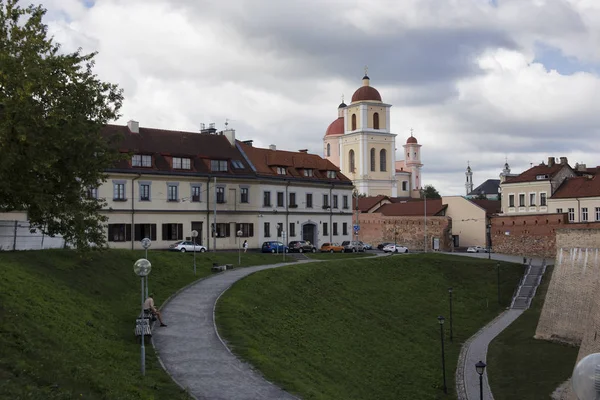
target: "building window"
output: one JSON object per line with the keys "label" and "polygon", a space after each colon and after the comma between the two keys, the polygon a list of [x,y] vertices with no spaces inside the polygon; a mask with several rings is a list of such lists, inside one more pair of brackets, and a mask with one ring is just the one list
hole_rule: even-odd
{"label": "building window", "polygon": [[277,207],[284,207],[284,192],[277,192]]}
{"label": "building window", "polygon": [[323,223],[323,235],[326,236],[329,234],[328,231],[328,223],[324,222],[326,223]]}
{"label": "building window", "polygon": [[519,207],[525,207],[525,194],[519,194]]}
{"label": "building window", "polygon": [[231,163],[234,169],[244,169],[244,167],[243,163],[239,160],[232,160]]}
{"label": "building window", "polygon": [[108,242],[123,242],[131,240],[131,224],[108,224]]}
{"label": "building window", "polygon": [[326,149],[326,153],[327,157],[330,157],[331,155],[331,146],[328,142]]}
{"label": "building window", "polygon": [[263,196],[263,207],[271,207],[271,192],[269,191],[264,191]]}
{"label": "building window", "polygon": [[296,200],[296,193],[289,193],[289,207],[297,207]]}
{"label": "building window", "polygon": [[333,208],[336,209],[338,208],[338,195],[333,195]]}
{"label": "building window", "polygon": [[194,202],[200,202],[201,200],[201,186],[199,185],[195,185],[191,186],[191,201]]}
{"label": "building window", "polygon": [[595,210],[595,219],[596,221],[600,221],[600,207],[596,207]]}
{"label": "building window", "polygon": [[347,209],[349,208],[348,197],[347,195],[343,195],[343,209]]}
{"label": "building window", "polygon": [[348,235],[348,225],[345,221],[342,225],[342,235]]}
{"label": "building window", "polygon": [[140,201],[150,201],[150,184],[148,183],[143,183],[139,185],[140,195]]}
{"label": "building window", "polygon": [[329,208],[329,196],[326,194],[324,194],[323,197],[323,207],[324,209]]}
{"label": "building window", "polygon": [[277,223],[276,230],[277,228],[277,237],[280,238],[282,237],[283,231],[283,223]]}
{"label": "building window", "polygon": [[277,174],[280,175],[286,175],[287,173],[286,168],[284,167],[277,167]]}
{"label": "building window", "polygon": [[304,169],[304,176],[307,177],[313,177],[313,169]]}
{"label": "building window", "polygon": [[157,240],[156,224],[134,224],[134,240],[140,241],[145,238],[148,238],[154,241]]}
{"label": "building window", "polygon": [[338,224],[339,223],[335,222],[333,224],[333,235],[336,236],[338,235]]}
{"label": "building window", "polygon": [[509,201],[509,207],[515,207],[515,201],[514,203],[515,197],[514,199],[514,194],[510,194],[508,197]]}
{"label": "building window", "polygon": [[264,237],[270,237],[270,223],[268,222],[264,222]]}
{"label": "building window", "polygon": [[212,237],[215,237],[215,233],[217,238],[231,237],[229,236],[231,235],[230,228],[230,224],[228,223],[217,223],[216,226],[216,231],[215,228],[215,223],[211,224]]}
{"label": "building window", "polygon": [[404,191],[408,191],[408,181],[403,181],[402,184],[402,190]]}
{"label": "building window", "polygon": [[290,224],[289,222],[289,229],[288,236],[290,237],[294,237],[296,236],[295,227],[296,226],[295,223],[291,222]]}
{"label": "building window", "polygon": [[152,165],[152,156],[148,155],[141,155],[137,154],[132,156],[132,166],[135,167],[151,167]]}
{"label": "building window", "polygon": [[530,193],[529,196],[529,205],[531,206],[535,206],[536,200],[536,193]]}
{"label": "building window", "polygon": [[547,202],[546,193],[544,192],[542,193],[540,193],[540,206],[547,206]]}
{"label": "building window", "polygon": [[568,218],[569,222],[574,222],[574,208],[568,208]]}
{"label": "building window", "polygon": [[211,160],[211,171],[214,172],[226,172],[228,171],[227,162],[226,160]]}
{"label": "building window", "polygon": [[172,202],[177,201],[178,201],[178,185],[170,184],[169,183],[167,190],[167,200]]}
{"label": "building window", "polygon": [[113,200],[116,201],[126,201],[126,197],[125,193],[126,185],[124,182],[115,182],[113,185]]}
{"label": "building window", "polygon": [[248,203],[249,201],[249,189],[247,188],[240,188],[240,202],[243,203]]}
{"label": "building window", "polygon": [[162,224],[162,240],[183,240],[183,224],[171,223],[166,224]]}
{"label": "building window", "polygon": [[221,204],[225,203],[225,188],[223,187],[217,187],[216,190],[216,199],[217,203]]}
{"label": "building window", "polygon": [[336,171],[332,171],[330,170],[328,171],[327,172],[327,177],[330,179],[334,179],[338,176],[337,175]]}
{"label": "building window", "polygon": [[563,213],[563,209],[561,208],[557,208],[556,211],[556,213]]}
{"label": "building window", "polygon": [[371,148],[370,153],[370,170],[372,171],[376,171],[376,150],[373,148]]}
{"label": "building window", "polygon": [[352,173],[356,172],[355,171],[355,155],[354,150],[350,150],[349,153],[349,171]]}
{"label": "building window", "polygon": [[379,116],[379,115],[376,111],[373,115],[373,128],[376,129],[380,129]]}
{"label": "building window", "polygon": [[380,171],[385,172],[387,169],[386,150],[384,149],[383,148],[380,152]]}
{"label": "building window", "polygon": [[306,208],[312,208],[313,206],[313,195],[311,193],[307,193],[306,196]]}
{"label": "building window", "polygon": [[351,121],[351,130],[353,130],[353,131],[357,129],[357,119],[356,114],[352,114]]}
{"label": "building window", "polygon": [[173,169],[185,169],[187,170],[191,169],[191,162],[190,158],[187,158],[173,157],[172,161],[172,165]]}
{"label": "building window", "polygon": [[242,233],[241,237],[252,237],[254,236],[253,225],[252,223],[239,223],[237,224],[236,225],[236,236],[238,231],[241,231]]}
{"label": "building window", "polygon": [[587,222],[588,220],[588,209],[587,207],[580,209],[582,210],[581,221],[583,222]]}
{"label": "building window", "polygon": [[97,199],[98,197],[98,188],[96,187],[89,187],[87,191],[87,197],[90,199]]}

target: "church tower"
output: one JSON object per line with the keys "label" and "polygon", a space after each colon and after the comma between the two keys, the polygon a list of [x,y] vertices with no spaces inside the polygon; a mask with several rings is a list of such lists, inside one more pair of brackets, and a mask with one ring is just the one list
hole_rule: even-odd
{"label": "church tower", "polygon": [[473,182],[472,178],[473,174],[470,166],[468,162],[468,164],[467,169],[465,173],[466,177],[465,187],[466,189],[466,195],[469,195],[473,190]]}
{"label": "church tower", "polygon": [[421,146],[413,135],[411,129],[411,136],[407,140],[404,146],[405,160],[404,164],[410,173],[411,179],[411,190],[417,193],[411,193],[411,197],[418,197],[418,193],[421,188],[421,169],[423,165],[421,162],[420,151]]}

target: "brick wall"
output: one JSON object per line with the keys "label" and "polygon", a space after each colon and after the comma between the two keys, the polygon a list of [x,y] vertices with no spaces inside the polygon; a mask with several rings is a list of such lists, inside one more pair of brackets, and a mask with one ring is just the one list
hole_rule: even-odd
{"label": "brick wall", "polygon": [[[411,251],[416,250],[421,251],[424,247],[425,238],[424,233],[424,219],[422,216],[414,217],[402,216],[398,217],[384,216],[379,213],[360,213],[359,218],[360,228],[359,239],[365,243],[369,243],[375,246],[383,242],[394,242],[395,231],[396,233],[396,242],[408,247]],[[439,217],[427,216],[427,236],[429,244],[433,249],[432,238],[440,238],[440,250],[445,251],[451,251],[451,219],[448,217]]]}

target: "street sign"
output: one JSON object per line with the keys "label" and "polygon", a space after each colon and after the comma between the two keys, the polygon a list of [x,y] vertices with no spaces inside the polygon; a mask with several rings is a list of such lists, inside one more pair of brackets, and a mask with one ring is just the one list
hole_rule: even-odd
{"label": "street sign", "polygon": [[357,224],[356,223],[353,227],[354,231],[356,232],[360,230],[360,226]]}

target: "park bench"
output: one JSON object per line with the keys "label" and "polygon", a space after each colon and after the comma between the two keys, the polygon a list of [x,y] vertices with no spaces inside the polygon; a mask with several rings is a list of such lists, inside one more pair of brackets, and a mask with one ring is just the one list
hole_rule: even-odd
{"label": "park bench", "polygon": [[151,328],[150,326],[151,322],[155,321],[157,317],[150,313],[143,311],[142,310],[136,319],[135,334],[136,337],[141,337],[143,332],[143,336],[152,336]]}
{"label": "park bench", "polygon": [[218,265],[217,263],[213,263],[213,265],[211,269],[212,272],[219,272],[231,269],[233,269],[233,264]]}

